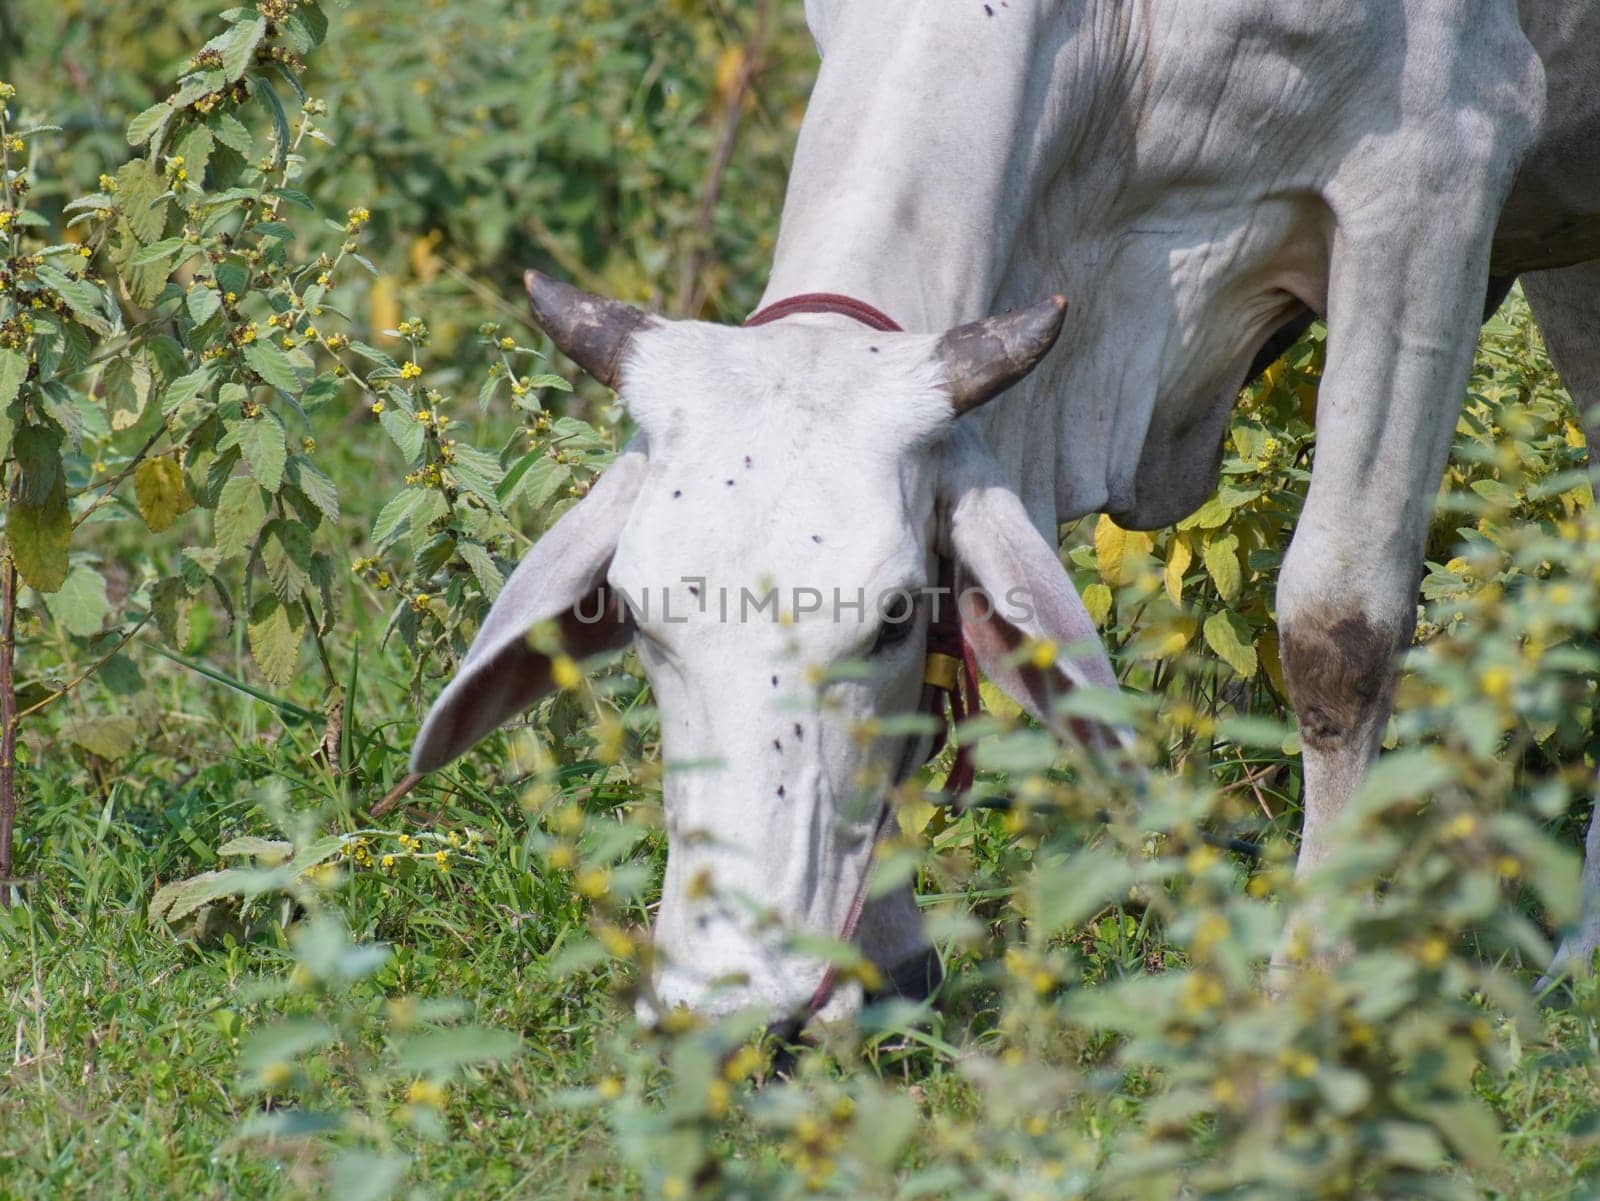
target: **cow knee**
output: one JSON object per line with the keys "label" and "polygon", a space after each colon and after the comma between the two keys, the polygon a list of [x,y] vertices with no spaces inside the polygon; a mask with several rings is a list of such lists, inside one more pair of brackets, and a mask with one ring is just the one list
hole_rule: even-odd
{"label": "cow knee", "polygon": [[1281,621],[1281,646],[1285,682],[1298,719],[1302,744],[1325,754],[1358,747],[1364,751],[1385,717],[1393,685],[1395,660],[1410,636],[1399,622],[1379,620],[1357,608],[1328,608],[1295,614]]}

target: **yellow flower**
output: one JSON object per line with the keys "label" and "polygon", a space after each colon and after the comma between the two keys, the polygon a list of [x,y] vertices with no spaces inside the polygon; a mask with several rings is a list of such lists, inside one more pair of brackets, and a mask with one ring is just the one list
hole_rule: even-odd
{"label": "yellow flower", "polygon": [[1484,670],[1480,677],[1480,684],[1486,696],[1498,701],[1504,701],[1510,695],[1512,680],[1510,671],[1502,666],[1494,666]]}
{"label": "yellow flower", "polygon": [[574,886],[581,896],[591,899],[600,899],[606,896],[610,890],[611,878],[609,870],[605,868],[589,868],[579,872],[574,880]]}
{"label": "yellow flower", "polygon": [[574,660],[566,655],[558,655],[551,663],[551,674],[552,680],[560,689],[569,690],[576,687],[582,681],[582,676]]}
{"label": "yellow flower", "polygon": [[1463,839],[1468,837],[1475,831],[1477,824],[1475,817],[1469,813],[1463,813],[1452,819],[1445,827],[1446,836],[1455,839]]}
{"label": "yellow flower", "polygon": [[1303,1079],[1315,1074],[1318,1062],[1314,1056],[1304,1050],[1287,1050],[1279,1054],[1279,1062],[1290,1075]]}
{"label": "yellow flower", "polygon": [[433,854],[433,858],[439,870],[444,871],[449,871],[449,857],[447,851],[441,850]]}
{"label": "yellow flower", "polygon": [[731,1093],[730,1085],[725,1080],[715,1079],[709,1083],[707,1098],[707,1113],[714,1118],[721,1118],[727,1114]]}
{"label": "yellow flower", "polygon": [[619,1098],[623,1092],[623,1085],[620,1079],[613,1076],[608,1076],[599,1081],[596,1087],[601,1098],[607,1101],[613,1101]]}
{"label": "yellow flower", "polygon": [[421,375],[422,371],[419,365],[414,362],[408,362],[401,367],[401,377],[406,380],[413,379]]}
{"label": "yellow flower", "polygon": [[294,1074],[291,1065],[285,1062],[278,1061],[268,1064],[261,1072],[259,1078],[261,1086],[266,1089],[278,1089],[284,1087],[292,1081]]}
{"label": "yellow flower", "polygon": [[573,866],[575,859],[574,850],[567,844],[557,844],[550,849],[547,855],[547,860],[552,868],[559,870],[565,870]]}
{"label": "yellow flower", "polygon": [[498,345],[501,350],[508,351],[515,349],[515,340],[510,337],[502,337],[499,341]]}
{"label": "yellow flower", "polygon": [[442,1108],[446,1099],[446,1093],[442,1086],[432,1081],[416,1080],[407,1089],[407,1099],[409,1103],[425,1105],[437,1109]]}
{"label": "yellow flower", "polygon": [[4,210],[0,212],[0,230],[6,229],[10,225],[14,215],[12,211],[8,210]]}
{"label": "yellow flower", "polygon": [[723,1067],[722,1074],[726,1081],[735,1082],[745,1079],[761,1069],[765,1061],[760,1051],[752,1045],[747,1044],[734,1053]]}
{"label": "yellow flower", "polygon": [[1425,940],[1418,950],[1418,959],[1427,968],[1436,969],[1443,965],[1449,957],[1449,945],[1442,937],[1435,935]]}

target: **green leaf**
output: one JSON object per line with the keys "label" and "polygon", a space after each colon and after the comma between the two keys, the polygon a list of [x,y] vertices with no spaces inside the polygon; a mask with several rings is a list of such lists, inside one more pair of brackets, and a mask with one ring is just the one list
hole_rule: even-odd
{"label": "green leaf", "polygon": [[184,917],[222,896],[234,895],[242,891],[245,881],[256,874],[252,871],[241,869],[228,869],[223,871],[209,871],[190,878],[170,883],[157,890],[150,900],[149,911],[152,918],[175,924]]}
{"label": "green leaf", "polygon": [[101,336],[109,336],[115,327],[105,314],[105,297],[100,289],[84,280],[72,277],[46,263],[35,268],[36,277],[67,304],[77,319]]}
{"label": "green leaf", "polygon": [[210,367],[204,367],[172,380],[163,394],[161,407],[168,424],[168,431],[174,441],[182,443],[207,417],[207,405],[204,394],[210,391],[212,377]]}
{"label": "green leaf", "polygon": [[242,553],[253,544],[266,519],[266,506],[261,487],[252,477],[236,476],[228,480],[220,494],[214,515],[214,543],[218,552],[227,557]]}
{"label": "green leaf", "polygon": [[336,1033],[332,1027],[319,1019],[300,1017],[279,1021],[252,1032],[240,1048],[240,1065],[246,1072],[259,1073],[271,1065],[287,1062],[335,1041]]}
{"label": "green leaf", "polygon": [[72,529],[63,476],[57,469],[51,488],[40,503],[29,504],[20,499],[13,501],[8,513],[6,534],[17,569],[23,581],[41,593],[52,593],[61,588],[67,576],[69,565],[68,554]]}
{"label": "green leaf", "polygon": [[184,581],[177,577],[170,577],[160,581],[151,588],[151,605],[157,626],[165,640],[180,651],[188,645],[190,634],[190,619],[193,603]]}
{"label": "green leaf", "polygon": [[269,594],[259,599],[252,609],[247,632],[252,657],[265,679],[276,685],[283,685],[293,679],[298,660],[304,625],[304,615],[299,605],[286,605],[277,595]]}
{"label": "green leaf", "polygon": [[119,431],[130,428],[137,423],[149,398],[152,384],[152,373],[148,356],[142,353],[120,355],[109,362],[102,375],[102,385],[112,431]]}
{"label": "green leaf", "polygon": [[388,1156],[365,1150],[357,1149],[344,1151],[335,1162],[331,1176],[331,1195],[343,1201],[388,1201],[402,1186],[410,1161],[400,1156]]}
{"label": "green leaf", "polygon": [[194,508],[194,501],[187,490],[180,465],[171,456],[162,456],[142,462],[134,473],[135,496],[138,510],[151,532],[160,533],[171,527],[177,517]]}
{"label": "green leaf", "polygon": [[406,488],[388,501],[380,512],[374,523],[372,535],[375,546],[380,551],[384,550],[406,531],[411,512],[421,497],[422,489]]}
{"label": "green leaf", "polygon": [[110,609],[105,580],[99,572],[82,563],[71,567],[60,589],[49,597],[47,606],[52,616],[74,637],[90,637],[100,632]]}
{"label": "green leaf", "polygon": [[467,1065],[512,1059],[520,1053],[520,1039],[511,1031],[475,1026],[467,1026],[459,1028],[426,1032],[407,1039],[397,1050],[397,1067],[402,1071],[420,1074],[442,1075]]}
{"label": "green leaf", "polygon": [[265,16],[257,16],[253,20],[241,21],[226,32],[208,43],[206,47],[215,49],[221,54],[223,74],[227,82],[232,83],[238,80],[248,68],[257,47],[265,36],[267,23]]}
{"label": "green leaf", "polygon": [[1258,665],[1257,654],[1248,628],[1231,613],[1219,611],[1207,618],[1202,629],[1206,642],[1236,673],[1247,679],[1254,677]]}
{"label": "green leaf", "polygon": [[76,718],[66,724],[64,732],[70,741],[102,759],[114,760],[126,757],[132,750],[139,731],[136,719],[127,715],[118,714]]}
{"label": "green leaf", "polygon": [[415,464],[421,459],[425,442],[426,431],[414,416],[390,404],[380,415],[380,425],[405,456],[408,462]]}
{"label": "green leaf", "polygon": [[492,600],[498,595],[504,584],[504,577],[488,551],[480,544],[465,540],[458,543],[457,552],[467,564],[487,596]]}
{"label": "green leaf", "polygon": [[257,340],[244,347],[243,357],[260,378],[269,385],[292,396],[300,390],[299,378],[290,359],[276,344],[262,340]]}
{"label": "green leaf", "polygon": [[502,503],[507,509],[520,498],[536,510],[543,508],[565,487],[571,482],[572,474],[570,468],[545,455],[533,461],[510,487],[503,490]]}
{"label": "green leaf", "polygon": [[169,201],[165,196],[165,183],[145,159],[135,159],[123,165],[117,172],[117,193],[120,209],[131,231],[140,244],[147,246],[159,239],[165,227]]}
{"label": "green leaf", "polygon": [[248,418],[236,424],[237,443],[255,480],[270,493],[277,494],[281,485],[287,458],[286,434],[278,421],[271,416],[264,414],[254,418]]}
{"label": "green leaf", "polygon": [[174,110],[164,101],[144,110],[129,121],[126,132],[126,139],[131,146],[141,146],[156,137],[154,149],[158,149],[160,144],[159,132],[171,118]]}
{"label": "green leaf", "polygon": [[294,843],[284,840],[268,839],[257,836],[244,835],[233,838],[217,848],[217,854],[223,857],[244,855],[261,858],[267,861],[269,866],[288,861],[294,853]]}
{"label": "green leaf", "polygon": [[288,459],[287,478],[329,522],[337,522],[340,514],[338,491],[332,479],[303,455],[297,454]]}
{"label": "green leaf", "polygon": [[209,123],[216,141],[246,157],[251,157],[255,154],[254,140],[248,129],[235,117],[227,113],[216,113],[210,119]]}
{"label": "green leaf", "polygon": [[13,452],[22,473],[15,499],[26,505],[41,506],[61,481],[61,433],[53,427],[41,425],[25,425],[15,434]]}
{"label": "green leaf", "polygon": [[28,360],[16,351],[7,349],[0,349],[0,409],[8,407],[17,396],[28,372]]}
{"label": "green leaf", "polygon": [[221,297],[215,290],[209,287],[197,285],[191,288],[187,294],[186,305],[191,319],[197,327],[203,325],[221,309]]}
{"label": "green leaf", "polygon": [[296,600],[310,586],[311,534],[301,523],[287,519],[276,519],[266,526],[262,539],[262,558],[270,582],[279,598],[287,603]]}
{"label": "green leaf", "polygon": [[1238,557],[1239,543],[1235,535],[1229,534],[1219,538],[1214,538],[1205,545],[1204,560],[1207,571],[1213,580],[1222,599],[1230,602],[1238,596],[1242,586],[1243,579]]}

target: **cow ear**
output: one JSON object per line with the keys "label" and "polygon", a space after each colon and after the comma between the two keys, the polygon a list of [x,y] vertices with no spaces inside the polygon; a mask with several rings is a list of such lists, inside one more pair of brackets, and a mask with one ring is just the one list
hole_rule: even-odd
{"label": "cow ear", "polygon": [[634,633],[630,617],[602,587],[620,535],[644,479],[647,464],[642,439],[635,439],[596,483],[587,496],[565,513],[530,550],[495,600],[456,675],[429,711],[412,750],[411,771],[421,774],[440,768],[551,690],[552,662],[529,643],[528,632],[540,622],[556,622],[566,654],[579,658],[625,647]]}
{"label": "cow ear", "polygon": [[[942,449],[940,505],[943,547],[954,559],[963,631],[985,675],[1047,728],[1064,728],[1054,703],[1073,688],[1117,689],[1117,680],[1093,622],[1053,546],[1037,531],[1015,491],[1004,481],[996,463],[969,430],[955,430]],[[1093,724],[1073,720],[1068,728],[1081,740],[1101,748],[1122,742],[1121,734]]]}

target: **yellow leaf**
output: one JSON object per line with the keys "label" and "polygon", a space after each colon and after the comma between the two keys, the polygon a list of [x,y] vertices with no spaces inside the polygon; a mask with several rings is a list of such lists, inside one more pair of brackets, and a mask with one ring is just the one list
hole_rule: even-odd
{"label": "yellow leaf", "polygon": [[134,474],[135,497],[139,512],[152,532],[160,533],[169,528],[179,516],[193,508],[194,501],[187,491],[179,464],[171,456],[163,456],[142,462]]}
{"label": "yellow leaf", "polygon": [[440,266],[440,259],[433,251],[443,238],[443,230],[435,229],[427,234],[416,238],[412,241],[409,251],[409,259],[413,274],[423,283],[431,282],[438,273]]}
{"label": "yellow leaf", "polygon": [[1193,552],[1186,538],[1176,535],[1170,544],[1164,574],[1165,588],[1170,599],[1175,605],[1182,604],[1183,580],[1193,559]]}
{"label": "yellow leaf", "polygon": [[1254,647],[1245,643],[1236,628],[1231,614],[1220,610],[1207,618],[1203,630],[1206,642],[1233,670],[1246,679],[1253,677],[1257,671],[1258,661]]}
{"label": "yellow leaf", "polygon": [[1092,621],[1097,627],[1104,628],[1111,614],[1113,605],[1113,596],[1109,587],[1103,583],[1096,583],[1086,587],[1082,594],[1083,603]]}
{"label": "yellow leaf", "polygon": [[383,331],[395,328],[401,320],[394,279],[387,275],[380,275],[373,281],[369,291],[369,318],[374,340],[384,337]]}
{"label": "yellow leaf", "polygon": [[1262,634],[1257,641],[1257,649],[1262,669],[1281,696],[1288,696],[1284,679],[1277,635],[1269,631]]}
{"label": "yellow leaf", "polygon": [[731,105],[737,97],[744,73],[744,52],[742,46],[735,44],[725,48],[719,58],[715,70],[715,84],[716,90],[725,105]]}
{"label": "yellow leaf", "polygon": [[1207,570],[1216,585],[1219,594],[1224,601],[1232,601],[1239,593],[1242,586],[1242,575],[1238,558],[1239,543],[1235,535],[1229,534],[1220,538],[1213,538],[1206,543],[1204,550],[1204,559]]}
{"label": "yellow leaf", "polygon": [[1111,586],[1122,586],[1132,582],[1136,560],[1150,552],[1154,543],[1151,535],[1143,532],[1122,530],[1108,515],[1101,515],[1095,528],[1094,539],[1098,568],[1104,581]]}
{"label": "yellow leaf", "polygon": [[928,801],[920,797],[895,806],[894,810],[896,821],[902,833],[909,838],[915,838],[925,830],[941,810]]}
{"label": "yellow leaf", "polygon": [[1175,657],[1184,650],[1192,638],[1197,626],[1195,619],[1187,616],[1180,616],[1158,623],[1141,633],[1130,650],[1135,657],[1142,659],[1163,659]]}

